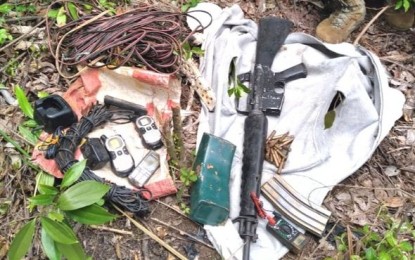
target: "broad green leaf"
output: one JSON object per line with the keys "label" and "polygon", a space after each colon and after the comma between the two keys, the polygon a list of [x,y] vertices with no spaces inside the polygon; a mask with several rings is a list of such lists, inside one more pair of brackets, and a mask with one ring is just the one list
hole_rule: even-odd
{"label": "broad green leaf", "polygon": [[82,174],[85,168],[86,164],[86,160],[81,160],[83,161],[80,161],[71,166],[65,174],[61,184],[61,188],[68,187],[70,186],[77,181]]}
{"label": "broad green leaf", "polygon": [[61,258],[60,254],[53,239],[47,234],[46,230],[42,227],[41,230],[41,241],[42,243],[43,251],[50,260],[60,260]]}
{"label": "broad green leaf", "polygon": [[378,256],[378,260],[391,260],[391,256],[385,251],[381,251]]}
{"label": "broad green leaf", "polygon": [[31,207],[39,205],[48,205],[52,204],[54,199],[57,196],[54,194],[41,194],[30,198],[28,198]]}
{"label": "broad green leaf", "polygon": [[39,172],[37,176],[36,177],[37,185],[41,185],[52,186],[54,185],[55,177],[47,173],[43,172]]}
{"label": "broad green leaf", "polygon": [[42,228],[44,228],[48,235],[55,241],[64,244],[71,244],[78,243],[78,241],[72,229],[66,225],[66,224],[55,221],[47,217],[42,217],[41,220]]}
{"label": "broad green leaf", "polygon": [[36,182],[35,191],[37,191],[39,190],[39,186],[42,185],[49,186],[53,186],[54,184],[54,178],[52,175],[45,173],[41,171],[36,175]]}
{"label": "broad green leaf", "polygon": [[38,126],[37,122],[35,121],[36,120],[30,119],[25,121],[21,124],[24,126],[30,128],[34,128]]}
{"label": "broad green leaf", "polygon": [[22,126],[24,125],[19,125],[18,128],[19,132],[23,137],[24,139],[34,146],[38,141],[38,138],[33,134],[31,130],[26,127]]}
{"label": "broad green leaf", "polygon": [[105,200],[103,199],[101,199],[94,204],[97,204],[99,206],[103,206],[105,202]]}
{"label": "broad green leaf", "polygon": [[76,20],[79,19],[78,12],[76,7],[74,3],[70,2],[69,1],[68,6],[69,12],[72,18],[72,19]]}
{"label": "broad green leaf", "polygon": [[64,219],[64,215],[61,213],[56,211],[52,211],[48,213],[48,217],[53,220],[55,221],[62,222]]}
{"label": "broad green leaf", "polygon": [[336,113],[334,110],[331,110],[327,112],[324,119],[324,128],[327,129],[331,128],[333,124],[335,119]]}
{"label": "broad green leaf", "polygon": [[108,185],[104,184],[92,180],[90,181],[84,181],[76,184],[72,186],[67,190],[61,194],[58,200],[58,207],[62,210],[73,210],[88,206],[97,202],[107,193],[110,188]]}
{"label": "broad green leaf", "polygon": [[26,96],[22,88],[18,85],[16,85],[15,88],[15,94],[18,101],[19,106],[23,113],[28,117],[32,119],[33,119],[33,109]]}
{"label": "broad green leaf", "polygon": [[412,251],[413,249],[412,245],[408,241],[404,241],[400,243],[399,246],[401,250],[408,252]]}
{"label": "broad green leaf", "polygon": [[397,245],[397,241],[394,235],[393,231],[389,230],[384,234],[386,240],[391,247],[395,247]]}
{"label": "broad green leaf", "polygon": [[406,13],[409,9],[410,7],[410,5],[409,1],[403,1],[403,6]]}
{"label": "broad green leaf", "polygon": [[72,244],[66,244],[56,243],[56,245],[59,250],[62,254],[64,256],[69,260],[84,260],[88,259],[80,243]]}
{"label": "broad green leaf", "polygon": [[115,219],[117,215],[110,214],[108,211],[101,207],[95,204],[82,208],[78,209],[79,210],[67,211],[66,213],[69,217],[78,222],[84,224],[93,225],[93,224],[97,225],[106,223]]}
{"label": "broad green leaf", "polygon": [[9,250],[8,255],[9,260],[21,260],[25,255],[29,249],[32,242],[35,229],[35,227],[36,219],[33,219],[24,226],[16,235],[12,242]]}
{"label": "broad green leaf", "polygon": [[375,260],[377,259],[376,254],[376,250],[375,252],[374,248],[371,247],[369,248],[365,251],[365,254],[366,260]]}
{"label": "broad green leaf", "polygon": [[66,16],[64,7],[61,7],[58,12],[56,19],[57,25],[59,27],[64,26],[66,23],[67,18]]}
{"label": "broad green leaf", "polygon": [[55,187],[42,184],[40,184],[38,189],[41,194],[47,194],[54,195],[58,194],[59,190]]}
{"label": "broad green leaf", "polygon": [[52,9],[48,11],[47,16],[51,18],[56,18],[58,16],[59,10],[57,9]]}
{"label": "broad green leaf", "polygon": [[1,4],[0,7],[0,13],[5,14],[9,13],[12,9],[12,5],[11,5],[7,3],[3,3],[5,4]]}

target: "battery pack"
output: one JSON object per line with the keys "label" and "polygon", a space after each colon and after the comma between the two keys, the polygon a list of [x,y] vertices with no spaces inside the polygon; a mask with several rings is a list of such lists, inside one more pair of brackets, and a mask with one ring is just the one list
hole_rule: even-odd
{"label": "battery pack", "polygon": [[193,170],[198,174],[198,178],[196,182],[192,187],[191,196],[190,218],[195,221],[204,224],[213,225],[217,225],[223,222],[228,218],[230,205],[229,184],[230,172],[236,146],[229,142],[223,139],[210,134],[204,133],[200,144],[197,153],[193,166]]}

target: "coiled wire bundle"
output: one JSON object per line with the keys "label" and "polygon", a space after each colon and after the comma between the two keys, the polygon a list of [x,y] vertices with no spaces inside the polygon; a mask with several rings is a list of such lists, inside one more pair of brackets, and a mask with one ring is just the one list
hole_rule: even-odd
{"label": "coiled wire bundle", "polygon": [[[81,118],[79,122],[74,124],[63,134],[59,138],[56,151],[55,160],[60,170],[64,173],[77,161],[74,156],[75,151],[82,139],[96,127],[110,120],[114,114],[102,105],[95,105],[87,116]],[[148,201],[142,198],[139,192],[134,192],[131,190],[115,184],[110,184],[111,188],[105,196],[106,200],[115,204],[139,216],[141,216],[147,213],[149,208]],[[94,180],[102,183],[106,182],[103,179],[96,175],[87,167],[86,167],[79,180],[81,181],[90,180]]]}
{"label": "coiled wire bundle", "polygon": [[[62,66],[73,66],[81,64],[93,67],[105,66],[112,69],[125,65],[145,68],[159,73],[177,73],[181,62],[181,43],[186,41],[193,34],[185,25],[184,17],[189,16],[196,20],[191,14],[185,13],[164,11],[157,9],[153,6],[143,6],[118,15],[112,16],[105,12],[98,15],[86,15],[65,25],[59,29],[56,35],[57,45],[53,52],[51,43],[49,46],[56,60],[57,69],[61,72]],[[51,39],[50,25],[48,21],[46,31]],[[200,25],[199,30],[203,29]]]}

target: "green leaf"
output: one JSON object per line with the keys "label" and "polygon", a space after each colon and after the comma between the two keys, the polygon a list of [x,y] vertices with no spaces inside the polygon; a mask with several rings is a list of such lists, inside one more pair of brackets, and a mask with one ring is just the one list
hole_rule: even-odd
{"label": "green leaf", "polygon": [[67,18],[66,16],[64,7],[61,7],[59,10],[56,18],[57,26],[60,27],[64,26],[66,23]]}
{"label": "green leaf", "polygon": [[50,205],[52,204],[55,197],[55,195],[53,194],[42,194],[29,198],[28,199],[30,203],[30,206],[31,208],[38,205]]}
{"label": "green leaf", "polygon": [[399,246],[402,251],[404,251],[409,252],[413,250],[413,248],[411,244],[411,243],[408,242],[408,241],[404,241],[400,243]]}
{"label": "green leaf", "polygon": [[386,240],[391,247],[395,247],[397,245],[397,241],[394,235],[393,231],[389,230],[386,232],[385,232],[384,236]]}
{"label": "green leaf", "polygon": [[51,188],[54,184],[54,178],[52,175],[45,173],[41,171],[36,175],[36,183],[35,190],[39,190],[40,185],[51,186]]}
{"label": "green leaf", "polygon": [[52,211],[48,213],[48,217],[53,220],[58,222],[62,222],[64,219],[64,215],[61,213],[56,211]]}
{"label": "green leaf", "polygon": [[18,128],[19,132],[26,141],[27,141],[34,146],[38,141],[38,138],[33,134],[31,130],[27,128],[22,125],[19,125]]}
{"label": "green leaf", "polygon": [[59,190],[55,187],[42,184],[40,184],[38,189],[41,194],[47,194],[54,195],[58,194]]}
{"label": "green leaf", "polygon": [[376,254],[376,250],[375,252],[374,248],[371,247],[369,248],[365,251],[365,254],[366,260],[375,260],[377,259]]}
{"label": "green leaf", "polygon": [[35,121],[36,120],[30,119],[25,121],[21,124],[24,126],[30,128],[34,128],[38,126],[37,122]]}
{"label": "green leaf", "polygon": [[403,6],[406,13],[409,9],[410,7],[410,5],[409,1],[404,1],[403,4]]}
{"label": "green leaf", "polygon": [[381,251],[379,254],[378,260],[391,260],[391,256],[385,251]]}
{"label": "green leaf", "polygon": [[115,219],[117,215],[110,214],[108,211],[101,207],[95,204],[82,208],[78,209],[79,210],[67,211],[66,213],[69,217],[78,222],[84,224],[93,225],[93,224],[97,225],[106,223],[111,221]]}
{"label": "green leaf", "polygon": [[9,260],[19,260],[23,258],[29,249],[31,245],[31,243],[33,239],[35,228],[36,219],[33,219],[24,226],[16,235],[11,244],[10,248],[8,252],[8,256]]}
{"label": "green leaf", "polygon": [[324,119],[324,125],[325,129],[327,129],[331,128],[333,124],[335,119],[336,113],[334,110],[331,110],[327,112]]}
{"label": "green leaf", "polygon": [[44,91],[40,91],[37,93],[37,97],[40,99],[50,96],[48,95],[50,94]]}
{"label": "green leaf", "polygon": [[61,194],[58,200],[58,207],[62,210],[73,210],[88,206],[97,202],[107,193],[110,188],[108,185],[97,182],[92,180],[90,181],[84,181],[76,184],[72,186],[67,190]]}
{"label": "green leaf", "polygon": [[75,20],[79,19],[78,12],[76,7],[74,3],[70,2],[68,4],[68,9],[71,16],[73,20]]}
{"label": "green leaf", "polygon": [[0,13],[6,14],[10,12],[12,9],[12,5],[11,5],[7,3],[3,3],[5,4],[1,4],[0,7]]}
{"label": "green leaf", "polygon": [[64,244],[71,244],[78,243],[78,241],[72,229],[66,225],[66,224],[55,221],[47,217],[42,217],[41,220],[42,227],[43,227],[48,235],[55,241]]}
{"label": "green leaf", "polygon": [[58,250],[54,241],[47,233],[45,229],[42,226],[41,231],[41,239],[43,250],[43,251],[50,260],[59,260],[61,259],[61,255]]}
{"label": "green leaf", "polygon": [[71,166],[65,174],[61,184],[61,188],[68,187],[70,186],[77,181],[82,174],[86,166],[86,160],[81,160],[83,161],[80,161]]}
{"label": "green leaf", "polygon": [[20,86],[18,85],[16,85],[14,90],[15,92],[16,97],[18,101],[19,106],[23,113],[28,117],[32,119],[33,119],[33,109],[26,96],[24,92]]}
{"label": "green leaf", "polygon": [[47,14],[48,17],[53,18],[57,18],[59,11],[58,9],[50,9]]}
{"label": "green leaf", "polygon": [[66,244],[56,243],[56,245],[60,252],[69,260],[83,260],[88,259],[80,243],[72,244]]}

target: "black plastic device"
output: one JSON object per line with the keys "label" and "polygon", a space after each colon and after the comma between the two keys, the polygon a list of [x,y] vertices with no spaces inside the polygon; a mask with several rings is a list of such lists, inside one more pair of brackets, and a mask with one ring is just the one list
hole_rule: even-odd
{"label": "black plastic device", "polygon": [[139,163],[135,169],[129,174],[128,179],[131,184],[137,187],[142,187],[151,177],[157,170],[160,166],[160,159],[159,154],[153,151],[149,151]]}
{"label": "black plastic device", "polygon": [[87,165],[91,170],[95,170],[100,169],[107,163],[110,161],[110,157],[103,143],[101,142],[100,138],[88,138],[86,142],[81,146],[81,151],[85,159],[87,159]]}
{"label": "black plastic device", "polygon": [[68,127],[77,122],[77,117],[69,105],[61,96],[57,95],[51,95],[44,98],[35,101],[34,106],[34,120],[40,125],[44,126],[44,130],[49,133],[53,133],[60,125],[63,129],[64,128]]}
{"label": "black plastic device", "polygon": [[307,243],[306,237],[301,233],[291,224],[282,218],[280,214],[274,211],[274,219],[276,224],[272,225],[269,222],[265,228],[285,246],[291,251],[296,254],[300,253],[303,249]]}
{"label": "black plastic device", "polygon": [[112,168],[116,175],[120,177],[127,177],[134,167],[134,160],[128,150],[125,142],[121,135],[116,134],[109,137],[107,137],[104,135],[101,136],[101,139],[104,143],[105,147],[108,152],[111,159]]}

